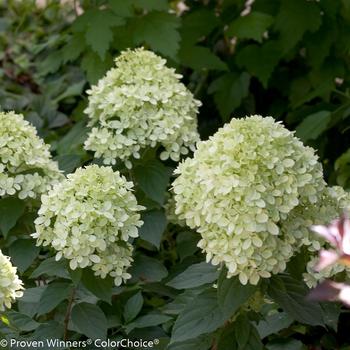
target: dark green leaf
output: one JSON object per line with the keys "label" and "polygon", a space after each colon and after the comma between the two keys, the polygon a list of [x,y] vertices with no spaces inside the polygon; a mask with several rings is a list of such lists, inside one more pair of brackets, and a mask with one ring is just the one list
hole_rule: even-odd
{"label": "dark green leaf", "polygon": [[157,160],[147,161],[147,164],[136,167],[134,171],[134,174],[136,181],[148,197],[162,205],[164,202],[166,193],[166,189],[169,183],[170,177],[170,172],[169,168],[165,167],[160,161]]}
{"label": "dark green leaf", "polygon": [[124,318],[126,323],[128,323],[131,321],[138,315],[142,308],[143,304],[143,300],[142,293],[138,292],[129,299],[128,300],[125,306],[124,311]]}
{"label": "dark green leaf", "polygon": [[278,312],[266,317],[258,323],[257,328],[259,334],[261,338],[262,339],[272,334],[276,334],[280,331],[284,329],[289,327],[292,324],[293,320],[287,313],[283,312]]}
{"label": "dark green leaf", "polygon": [[131,17],[133,14],[133,0],[108,0],[109,5],[110,7],[117,16],[124,17]]}
{"label": "dark green leaf", "polygon": [[226,121],[228,120],[230,115],[234,110],[235,108],[239,107],[243,99],[248,96],[249,91],[250,77],[248,73],[242,73],[239,75],[235,73],[229,73],[224,75],[223,75],[214,81],[209,87],[208,92],[214,95],[214,99],[217,107],[223,120]]}
{"label": "dark green leaf", "polygon": [[94,275],[94,272],[89,269],[85,269],[83,272],[82,277],[82,282],[87,289],[100,299],[107,302],[107,303],[111,303],[111,300],[114,283],[113,284],[113,279],[111,277],[107,277],[104,279]]}
{"label": "dark green leaf", "polygon": [[[212,336],[210,335],[203,335],[201,336],[196,337],[198,338],[188,340],[183,342],[177,342],[173,344],[171,344],[168,348],[168,350],[207,350],[211,347],[212,341]],[[224,350],[226,349],[219,348],[217,349]],[[231,348],[230,348],[229,350],[235,350]]]}
{"label": "dark green leaf", "polygon": [[131,323],[126,326],[126,333],[130,333],[133,329],[138,328],[145,328],[159,325],[171,320],[171,317],[166,315],[158,314],[149,314],[140,317],[135,320],[135,321]]}
{"label": "dark green leaf", "polygon": [[307,116],[301,123],[300,123],[296,129],[296,135],[303,141],[313,140],[320,136],[327,128],[332,116],[331,112],[327,111],[320,111]]}
{"label": "dark green leaf", "polygon": [[64,300],[70,295],[72,287],[71,283],[65,282],[54,282],[49,284],[41,296],[39,305],[37,311],[37,315],[42,315],[51,311],[55,308]]}
{"label": "dark green leaf", "polygon": [[3,235],[6,237],[8,233],[16,224],[18,220],[24,212],[25,206],[24,202],[19,199],[13,197],[4,198],[0,199],[0,229]]}
{"label": "dark green leaf", "polygon": [[134,40],[137,45],[144,43],[147,43],[153,50],[157,51],[166,56],[173,58],[176,56],[179,46],[180,36],[178,32],[178,28],[180,25],[179,19],[173,14],[161,12],[150,12],[136,21],[134,25]]}
{"label": "dark green leaf", "polygon": [[144,223],[140,229],[139,234],[142,239],[150,243],[159,249],[162,236],[164,232],[167,225],[167,220],[165,215],[163,211],[159,210],[154,210],[152,211],[146,212],[142,214],[142,219]]}
{"label": "dark green leaf", "polygon": [[187,340],[196,338],[201,335],[212,332],[221,326],[223,322],[223,315],[219,307],[217,299],[217,293],[215,289],[211,288],[206,290],[200,294],[184,308],[178,317],[174,325],[172,334],[171,343],[180,342]]}
{"label": "dark green leaf", "polygon": [[321,12],[318,6],[315,2],[300,0],[295,0],[291,1],[287,0],[282,0],[280,10],[276,18],[275,27],[281,34],[280,42],[285,51],[286,51],[296,45],[302,37],[306,31],[315,31],[320,27],[321,21]]}
{"label": "dark green leaf", "polygon": [[219,305],[223,313],[225,319],[230,318],[238,309],[243,304],[250,298],[257,289],[257,287],[249,284],[245,285],[242,285],[237,277],[233,277],[229,279],[226,277],[227,271],[224,269],[221,273],[219,278],[217,292]]}
{"label": "dark green leaf", "polygon": [[187,66],[196,70],[206,69],[219,70],[227,70],[227,65],[217,56],[208,49],[209,48],[199,46],[185,45],[187,46],[182,46],[179,52],[179,57],[182,63]]}
{"label": "dark green leaf", "polygon": [[256,329],[245,315],[240,315],[235,322],[235,337],[237,341],[238,346],[237,350],[263,350],[264,346],[260,339],[259,335]]}
{"label": "dark green leaf", "polygon": [[268,28],[273,22],[273,17],[267,14],[259,12],[254,12],[254,11],[249,14],[245,16],[240,17],[232,22],[229,26],[227,30],[227,35],[234,36],[239,38],[248,39],[253,39],[260,42],[262,41],[262,37],[265,32]]}
{"label": "dark green leaf", "polygon": [[34,241],[29,239],[19,239],[14,242],[9,248],[9,254],[14,265],[18,267],[19,271],[23,273],[30,266],[34,260],[39,254],[40,248],[36,246]]}
{"label": "dark green leaf", "polygon": [[135,281],[140,280],[144,282],[155,282],[160,281],[168,275],[168,271],[160,261],[156,259],[143,255],[137,255],[131,268],[130,269],[130,273],[132,276],[132,280]]}
{"label": "dark green leaf", "polygon": [[306,296],[308,295],[309,291],[307,287],[304,283],[293,278],[287,275],[278,275],[280,276],[275,276],[270,279],[268,293],[273,300],[280,305],[280,307],[294,319],[300,322],[314,326],[319,325],[324,325],[323,311],[320,304],[312,301],[306,300]]}
{"label": "dark green leaf", "polygon": [[97,305],[89,304],[84,302],[75,305],[72,310],[71,315],[71,320],[74,325],[79,331],[81,333],[92,339],[105,339],[107,335],[107,321],[106,317],[102,311]]}
{"label": "dark green leaf", "polygon": [[48,275],[49,276],[56,276],[64,278],[69,278],[69,275],[67,271],[67,266],[66,262],[62,260],[60,261],[56,261],[54,257],[45,260],[33,271],[30,277],[31,278],[36,278],[44,274]]}
{"label": "dark green leaf", "polygon": [[280,60],[281,54],[279,44],[275,41],[271,40],[260,46],[253,44],[246,46],[237,53],[237,64],[241,67],[245,67],[251,75],[256,76],[261,82],[266,89],[270,77],[275,67]]}
{"label": "dark green leaf", "polygon": [[190,256],[194,255],[194,254],[198,249],[197,245],[200,237],[199,234],[191,232],[192,231],[183,231],[178,234],[176,238],[177,250],[178,253],[181,261],[187,257]]}
{"label": "dark green leaf", "polygon": [[306,349],[302,342],[298,340],[294,339],[277,339],[270,342],[266,345],[266,349],[269,350],[304,350]]}
{"label": "dark green leaf", "polygon": [[11,325],[17,328],[22,331],[32,331],[37,328],[40,324],[28,316],[14,311],[10,311],[6,314],[9,320],[10,324]]}
{"label": "dark green leaf", "polygon": [[202,263],[195,264],[189,267],[183,272],[178,275],[173,279],[166,284],[169,286],[178,289],[183,289],[194,288],[206,284],[214,282],[218,277],[218,272],[217,267],[205,262],[200,262]]}

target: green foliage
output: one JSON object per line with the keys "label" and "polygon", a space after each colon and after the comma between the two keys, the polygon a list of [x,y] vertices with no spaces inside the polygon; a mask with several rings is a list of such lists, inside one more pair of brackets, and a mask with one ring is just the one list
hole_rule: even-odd
{"label": "green foliage", "polygon": [[[245,0],[186,1],[187,10],[181,11],[180,1],[154,0],[80,0],[62,5],[57,1],[49,1],[47,6],[39,8],[31,1],[6,0],[0,4],[0,75],[2,79],[0,90],[1,109],[19,111],[37,128],[39,133],[51,147],[54,158],[66,175],[91,162],[103,164],[82,148],[87,132],[87,117],[83,112],[87,104],[86,90],[98,81],[113,64],[113,60],[121,51],[142,45],[165,57],[173,68],[183,76],[183,81],[202,103],[198,120],[201,137],[205,139],[233,117],[242,117],[249,114],[271,115],[282,122],[306,143],[316,148],[324,167],[327,182],[350,188],[349,118],[350,114],[350,72],[349,61],[350,7],[347,1],[255,0],[249,13],[243,16]],[[65,260],[56,261],[53,252],[46,248],[38,248],[30,237],[39,202],[34,200],[26,202],[8,197],[0,198],[0,249],[10,257],[26,287],[24,295],[11,310],[0,314],[0,338],[35,339],[137,338],[160,339],[159,349],[180,350],[296,349],[317,348],[345,348],[350,345],[345,327],[339,326],[339,316],[346,326],[350,317],[339,308],[306,300],[307,288],[301,281],[301,272],[305,270],[303,259],[293,259],[288,266],[289,274],[275,276],[255,287],[241,285],[236,278],[226,279],[220,267],[207,264],[197,246],[200,236],[194,231],[171,222],[165,207],[168,200],[172,173],[177,163],[157,161],[160,150],[153,152],[146,151],[129,171],[119,164],[114,167],[135,183],[135,196],[146,209],[142,214],[144,224],[133,244],[136,249],[133,264],[129,271],[133,278],[120,287],[114,287],[112,279],[97,278],[90,269],[71,271]],[[257,306],[252,301],[258,293],[269,301]]]}

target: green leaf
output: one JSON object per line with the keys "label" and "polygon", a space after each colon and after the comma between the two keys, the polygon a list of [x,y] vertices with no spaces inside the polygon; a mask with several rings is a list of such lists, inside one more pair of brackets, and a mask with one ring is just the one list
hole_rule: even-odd
{"label": "green leaf", "polygon": [[89,304],[84,302],[75,305],[72,309],[71,316],[71,320],[73,324],[78,330],[81,333],[92,339],[105,339],[107,335],[107,320],[105,315],[101,309],[97,305]]}
{"label": "green leaf", "polygon": [[60,155],[69,154],[73,152],[77,149],[81,147],[87,137],[87,134],[88,130],[83,121],[75,124],[60,140],[57,145],[57,153]]}
{"label": "green leaf", "polygon": [[280,331],[284,329],[289,327],[292,324],[293,320],[287,313],[283,312],[277,312],[273,314],[268,316],[267,316],[257,324],[257,329],[261,339],[262,339],[272,334],[276,334]]}
{"label": "green leaf", "polygon": [[273,17],[267,14],[259,12],[254,12],[254,11],[246,16],[242,16],[232,22],[229,26],[226,33],[230,36],[234,36],[238,38],[249,39],[253,39],[260,42],[262,41],[262,37],[265,32],[268,28],[273,22]]}
{"label": "green leaf", "polygon": [[138,292],[129,299],[128,300],[125,306],[123,315],[124,315],[125,322],[128,323],[131,321],[138,315],[142,308],[143,304],[143,300],[142,293]]}
{"label": "green leaf", "polygon": [[73,30],[85,33],[86,43],[100,56],[101,60],[105,60],[105,55],[109,47],[113,37],[112,27],[119,26],[124,24],[124,20],[122,18],[115,15],[111,11],[105,10],[89,9],[80,16],[76,20],[73,25]]}
{"label": "green leaf", "polygon": [[253,44],[246,46],[240,50],[237,54],[237,64],[241,67],[245,67],[251,75],[256,76],[261,82],[266,89],[267,87],[268,81],[275,67],[279,61],[281,56],[281,52],[278,42],[270,40],[262,45]]}
{"label": "green leaf", "polygon": [[226,269],[222,269],[218,283],[217,294],[219,306],[223,313],[225,319],[229,318],[237,311],[239,307],[247,301],[253,294],[257,290],[257,286],[249,285],[251,284],[242,285],[237,277],[233,277],[229,279],[226,277],[227,273]]}
{"label": "green leaf", "polygon": [[282,0],[281,3],[279,12],[276,17],[275,28],[280,31],[280,42],[285,52],[294,47],[302,38],[305,32],[309,31],[314,32],[321,26],[321,12],[319,6],[314,2],[302,0]]}
{"label": "green leaf", "polygon": [[54,257],[45,260],[33,271],[30,277],[31,278],[36,278],[44,274],[48,275],[49,276],[55,276],[65,278],[69,278],[69,275],[67,271],[67,265],[65,261],[64,260],[58,261],[56,261]]}
{"label": "green leaf", "polygon": [[140,187],[149,198],[157,202],[162,205],[164,203],[166,192],[167,187],[169,183],[170,177],[171,172],[169,168],[165,167],[159,160],[153,160],[149,161],[144,165],[137,166],[134,171],[134,174],[136,181]]}
{"label": "green leaf", "polygon": [[6,314],[9,320],[11,326],[13,326],[22,331],[26,331],[27,332],[32,331],[37,328],[40,324],[28,316],[14,311],[10,311],[6,313]]}
{"label": "green leaf", "polygon": [[138,328],[145,328],[159,325],[164,323],[167,322],[172,319],[170,316],[159,314],[147,314],[149,315],[145,315],[138,318],[133,322],[127,325],[125,329],[127,334],[131,332],[133,329]]}
{"label": "green leaf", "polygon": [[108,52],[104,60],[101,59],[99,55],[92,51],[88,51],[83,57],[81,64],[82,67],[86,73],[86,77],[90,84],[95,84],[105,74],[107,70],[113,66],[113,59]]}
{"label": "green leaf", "polygon": [[[168,348],[168,350],[207,350],[211,347],[212,341],[212,336],[210,335],[203,335],[193,339],[192,339],[182,342],[177,342],[173,344],[171,344]],[[225,350],[221,348],[217,349],[223,350]],[[229,350],[235,350],[231,348],[230,348]]]}
{"label": "green leaf", "polygon": [[249,320],[246,315],[240,315],[235,322],[235,336],[238,346],[238,350],[263,350],[264,346],[260,339],[259,335],[256,329]]}
{"label": "green leaf", "polygon": [[34,260],[39,254],[40,248],[35,246],[35,241],[28,239],[17,239],[9,248],[9,254],[14,265],[18,267],[19,271],[23,273],[31,265]]}
{"label": "green leaf", "polygon": [[146,212],[142,214],[142,219],[144,222],[139,231],[140,238],[150,243],[159,249],[162,237],[167,225],[167,220],[165,215],[163,211],[159,210],[151,210],[153,211]]}
{"label": "green leaf", "polygon": [[137,7],[142,8],[142,9],[152,11],[150,10],[167,11],[169,6],[167,0],[132,0],[133,4]]}
{"label": "green leaf", "polygon": [[224,121],[228,120],[230,115],[234,110],[235,108],[239,107],[243,99],[248,96],[249,90],[250,78],[249,74],[244,72],[239,75],[235,73],[230,73],[223,75],[214,81],[209,87],[208,91],[210,94],[214,94],[214,100],[222,118]]}
{"label": "green leaf", "polygon": [[174,59],[178,51],[179,47],[180,36],[178,30],[180,23],[179,19],[173,14],[161,12],[151,12],[137,19],[134,24],[134,40],[136,45],[146,43],[155,51],[157,51],[164,55]]}
{"label": "green leaf", "polygon": [[187,46],[195,44],[199,39],[204,37],[211,33],[215,27],[219,26],[220,22],[219,17],[216,16],[214,11],[207,9],[202,8],[197,10],[186,13],[183,16],[181,30],[180,28],[181,36],[181,41]]}
{"label": "green leaf", "polygon": [[22,215],[24,213],[25,205],[23,201],[19,199],[13,197],[4,198],[0,199],[0,230],[6,239],[9,232],[16,224],[18,220]]}
{"label": "green leaf", "polygon": [[223,321],[223,315],[218,305],[216,289],[210,288],[200,294],[184,308],[178,317],[174,325],[172,333],[171,343],[180,342],[196,338],[201,335],[212,332],[222,325]]}
{"label": "green leaf", "polygon": [[45,314],[51,311],[55,308],[64,300],[70,295],[72,287],[71,283],[65,282],[54,282],[50,283],[41,296],[39,305],[37,311],[38,316]]}
{"label": "green leaf", "polygon": [[198,46],[186,45],[181,47],[179,54],[179,58],[182,64],[196,70],[206,69],[215,70],[228,70],[226,63],[224,62],[217,56],[208,49],[209,48]]}
{"label": "green leaf", "polygon": [[183,261],[186,257],[194,255],[194,254],[198,249],[197,245],[200,237],[199,233],[195,233],[190,231],[183,231],[178,234],[176,238],[177,252],[180,258],[180,261]]}
{"label": "green leaf", "polygon": [[66,98],[81,95],[84,86],[86,82],[87,81],[83,80],[69,86],[64,92],[55,98],[53,102],[56,103],[57,103]]}
{"label": "green leaf", "polygon": [[110,7],[114,13],[118,16],[123,17],[131,17],[133,14],[133,0],[109,0],[108,2]]}
{"label": "green leaf", "polygon": [[[31,337],[31,339],[36,340],[41,340],[45,341],[49,339],[62,339],[64,334],[64,325],[55,321],[49,321],[45,323],[40,325],[34,332]],[[54,347],[50,347],[51,350]]]}
{"label": "green leaf", "polygon": [[235,325],[236,324],[233,323],[226,325],[220,335],[217,344],[217,348],[221,350],[237,350],[237,346],[235,332]]}
{"label": "green leaf", "polygon": [[76,32],[69,38],[67,43],[62,49],[63,62],[65,63],[73,61],[77,59],[83,52],[86,46],[86,43],[84,39],[84,33],[78,32]]}
{"label": "green leaf", "polygon": [[331,120],[332,115],[330,111],[320,111],[307,116],[301,123],[300,123],[296,129],[296,136],[300,138],[303,141],[314,140],[318,138],[323,132],[327,130],[328,125]]}
{"label": "green leaf", "polygon": [[269,350],[303,350],[306,348],[305,347],[301,341],[294,339],[275,339],[266,344],[266,349]]}
{"label": "green leaf", "polygon": [[319,303],[306,300],[309,290],[304,283],[293,278],[288,275],[285,274],[272,277],[269,281],[268,295],[286,312],[294,319],[302,323],[314,326],[320,325],[324,325],[323,311]]}
{"label": "green leaf", "polygon": [[183,272],[178,275],[167,283],[168,286],[178,289],[183,289],[194,288],[206,284],[214,282],[218,277],[218,272],[217,267],[205,262],[200,262],[202,263],[195,264],[189,267]]}
{"label": "green leaf", "polygon": [[62,170],[67,174],[74,172],[75,169],[79,166],[81,162],[81,158],[79,155],[73,154],[65,154],[57,156],[53,159],[58,162],[60,170]]}
{"label": "green leaf", "polygon": [[160,261],[156,259],[144,255],[138,254],[135,258],[131,268],[130,269],[130,273],[132,276],[132,281],[140,280],[144,282],[156,282],[160,281],[168,275],[168,271]]}
{"label": "green leaf", "polygon": [[114,285],[112,278],[108,277],[103,279],[99,277],[94,275],[94,272],[89,269],[84,269],[81,280],[84,286],[91,292],[100,299],[107,302],[107,303],[111,303],[112,294]]}

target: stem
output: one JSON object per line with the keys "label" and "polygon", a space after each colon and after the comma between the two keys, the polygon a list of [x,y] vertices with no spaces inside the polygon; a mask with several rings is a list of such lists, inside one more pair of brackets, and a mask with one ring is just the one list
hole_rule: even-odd
{"label": "stem", "polygon": [[76,291],[76,288],[73,288],[68,304],[65,317],[64,320],[64,338],[65,342],[67,340],[68,332],[68,326],[71,314],[72,306],[73,304]]}

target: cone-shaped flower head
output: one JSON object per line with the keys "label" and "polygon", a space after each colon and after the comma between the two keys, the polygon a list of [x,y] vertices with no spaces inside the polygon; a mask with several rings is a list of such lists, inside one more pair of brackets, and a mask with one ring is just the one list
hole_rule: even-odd
{"label": "cone-shaped flower head", "polygon": [[43,140],[38,137],[36,129],[29,122],[24,119],[22,115],[11,112],[5,113],[0,111],[0,197],[16,195],[21,199],[29,197],[35,198],[46,192],[51,185],[63,177],[58,168],[57,163],[52,160],[49,150],[49,146],[44,143]]}
{"label": "cone-shaped flower head", "polygon": [[51,245],[57,252],[56,257],[58,261],[62,256],[69,260],[71,269],[91,266],[95,274],[105,278],[108,274],[115,278],[115,285],[120,285],[125,280],[131,277],[126,271],[132,261],[132,246],[128,243],[129,237],[138,237],[138,227],[143,225],[138,212],[144,208],[139,206],[132,191],[133,183],[128,181],[117,172],[113,172],[112,167],[100,167],[95,165],[84,168],[78,168],[74,174],[68,175],[66,180],[57,185],[46,195],[42,195],[42,205],[39,211],[39,215],[35,222],[36,226],[36,231],[32,236],[37,239],[39,245]]}
{"label": "cone-shaped flower head", "polygon": [[195,143],[199,140],[196,116],[200,103],[180,81],[181,75],[175,73],[174,69],[165,66],[166,60],[149,51],[141,49],[123,51],[116,61],[116,67],[109,70],[103,78],[87,92],[89,96],[89,104],[85,111],[89,115],[91,130],[85,144],[85,148],[95,152],[95,156],[104,158],[104,164],[115,164],[117,159],[124,161],[127,166],[131,167],[130,157],[139,158],[141,150],[147,147],[155,147],[160,144],[164,149],[160,157],[165,160],[169,157],[177,162],[182,154],[187,154],[189,149],[194,149]]}
{"label": "cone-shaped flower head", "polygon": [[11,308],[11,304],[16,300],[14,299],[21,297],[23,294],[22,289],[23,291],[22,282],[17,275],[17,268],[12,265],[9,257],[5,256],[0,249],[0,311],[4,311],[6,307],[7,308]]}
{"label": "cone-shaped flower head", "polygon": [[280,229],[280,224],[297,205],[316,203],[325,186],[321,166],[313,149],[307,147],[289,131],[271,117],[252,116],[242,119],[233,119],[208,140],[200,143],[192,158],[188,158],[178,166],[175,173],[179,175],[173,183],[173,189],[175,194],[176,212],[180,219],[185,219],[188,226],[196,229],[202,236],[199,246],[207,253],[207,260],[214,264],[225,263],[228,269],[228,277],[238,275],[242,284],[256,284],[260,278],[283,271],[289,258],[293,255],[293,247]]}

